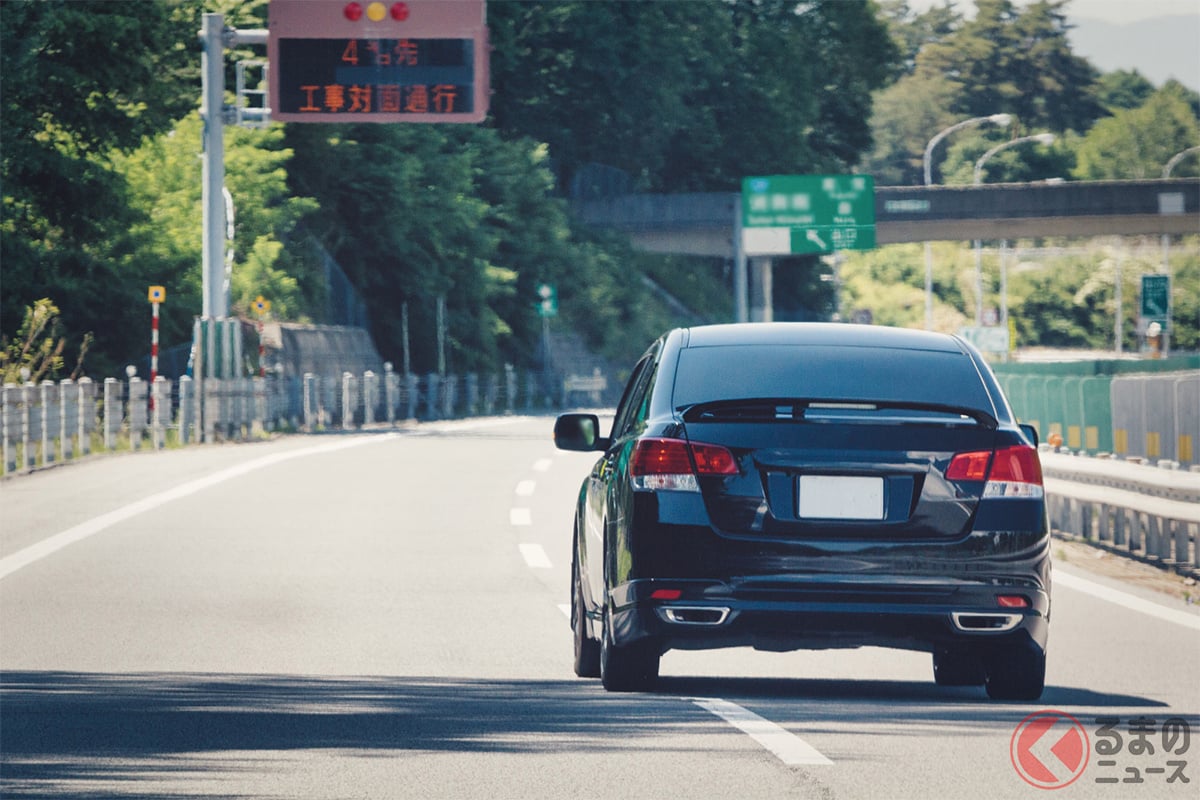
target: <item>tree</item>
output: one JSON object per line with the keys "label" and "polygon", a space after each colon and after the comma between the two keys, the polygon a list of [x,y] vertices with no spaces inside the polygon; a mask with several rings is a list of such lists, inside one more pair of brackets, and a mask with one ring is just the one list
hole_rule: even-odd
{"label": "tree", "polygon": [[885,81],[896,50],[866,1],[797,3],[788,0],[701,0],[691,3],[619,2],[496,3],[488,8],[493,41],[494,123],[506,137],[528,136],[547,143],[562,188],[588,163],[603,163],[626,171],[634,189],[645,191],[729,190],[744,174],[816,171],[852,164],[868,143],[869,92]]}
{"label": "tree", "polygon": [[[0,301],[0,318],[6,326],[24,318],[23,308],[37,298],[54,297],[59,305],[64,336],[75,337],[92,330],[97,334],[96,364],[123,357],[123,345],[111,345],[134,330],[130,280],[115,267],[135,246],[126,233],[136,221],[121,177],[111,168],[110,153],[134,148],[147,136],[165,129],[195,103],[196,58],[192,46],[198,24],[198,1],[131,3],[112,0],[84,3],[53,3],[14,0],[0,3],[0,62],[5,108],[0,117],[0,175],[3,185],[3,216],[0,220],[0,260],[4,265],[4,291]],[[144,310],[145,287],[141,285],[139,310]]]}
{"label": "tree", "polygon": [[1096,85],[1096,93],[1098,102],[1111,113],[1123,109],[1134,109],[1144,104],[1155,91],[1154,85],[1138,71],[1134,70],[1117,70],[1101,75]]}
{"label": "tree", "polygon": [[951,0],[942,0],[941,5],[933,5],[921,14],[914,13],[906,0],[881,0],[879,4],[881,17],[888,27],[888,31],[900,55],[893,68],[893,77],[896,81],[915,72],[918,54],[928,45],[940,42],[953,33],[962,23],[962,16],[955,8]]}
{"label": "tree", "polygon": [[[1175,154],[1200,143],[1200,124],[1189,102],[1189,91],[1177,82],[1169,81],[1139,108],[1128,110],[1118,110],[1113,116],[1100,120],[1084,137],[1077,149],[1076,177],[1085,180],[1138,180],[1159,178],[1166,163]],[[1196,159],[1180,162],[1173,174],[1174,178],[1200,175]]]}
{"label": "tree", "polygon": [[862,171],[874,175],[877,185],[921,185],[924,179],[923,158],[925,148],[932,135],[957,121],[951,111],[958,93],[955,85],[942,75],[923,73],[906,76],[876,94],[871,124],[875,146],[865,157],[860,167]]}
{"label": "tree", "polygon": [[1014,113],[1026,127],[1038,129],[1044,128],[1054,131],[1085,130],[1104,112],[1094,99],[1093,87],[1098,73],[1088,60],[1072,54],[1067,36],[1069,29],[1063,9],[1068,0],[1038,0],[1017,11],[1012,0],[977,0],[977,14],[951,35],[921,50],[917,59],[917,72],[926,70],[943,75],[961,88],[955,110],[967,116],[983,116],[1001,112]]}

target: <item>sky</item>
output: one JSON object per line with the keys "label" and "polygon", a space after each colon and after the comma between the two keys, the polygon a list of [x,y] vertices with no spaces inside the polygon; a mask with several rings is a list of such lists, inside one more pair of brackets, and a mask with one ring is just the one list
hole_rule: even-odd
{"label": "sky", "polygon": [[[1193,90],[1200,91],[1200,0],[1069,0],[1066,9],[1069,22],[1076,27],[1069,34],[1074,52],[1089,59],[1096,67],[1105,72],[1121,69],[1136,69],[1158,87],[1169,78],[1175,78]],[[908,0],[909,7],[919,13],[944,0]],[[973,0],[952,0],[967,15],[973,15],[975,7]],[[1025,5],[1027,0],[1014,0],[1017,6]],[[1164,23],[1160,20],[1171,17],[1177,18]],[[1180,25],[1179,17],[1188,18]]]}
{"label": "sky", "polygon": [[[1178,15],[1200,15],[1200,0],[1072,0],[1067,7],[1069,17],[1084,17],[1119,24],[1123,24],[1156,17]],[[940,5],[944,0],[908,0],[909,7],[917,11],[924,10],[934,5]],[[969,11],[973,10],[975,4],[969,0],[954,0],[954,4]],[[1017,5],[1025,4],[1017,0]]]}

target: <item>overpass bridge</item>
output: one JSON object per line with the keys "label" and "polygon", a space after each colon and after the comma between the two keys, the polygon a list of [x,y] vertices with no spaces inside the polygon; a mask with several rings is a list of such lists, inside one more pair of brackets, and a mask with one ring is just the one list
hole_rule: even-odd
{"label": "overpass bridge", "polygon": [[[1047,182],[961,186],[875,187],[876,245],[947,240],[1011,240],[1045,237],[1091,237],[1101,235],[1183,235],[1200,233],[1200,178],[1098,182]],[[770,320],[771,316],[771,258],[747,258],[740,245],[740,193],[701,193],[672,195],[623,195],[573,203],[573,211],[581,220],[595,227],[626,233],[635,248],[650,252],[719,257],[734,260],[734,310],[737,320]],[[926,264],[927,321],[931,314],[931,266],[927,251]]]}
{"label": "overpass bridge", "polygon": [[[876,244],[953,240],[1009,240],[1040,237],[1089,237],[1101,235],[1183,235],[1200,233],[1200,178],[1166,180],[1000,184],[960,186],[875,187]],[[579,218],[591,226],[624,232],[638,249],[653,252],[739,258],[737,235],[740,193],[699,193],[671,195],[637,194],[574,202],[571,208]]]}

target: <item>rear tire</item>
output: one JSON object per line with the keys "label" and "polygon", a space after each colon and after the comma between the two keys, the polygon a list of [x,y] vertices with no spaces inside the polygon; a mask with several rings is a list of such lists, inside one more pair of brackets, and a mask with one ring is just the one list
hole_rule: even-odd
{"label": "rear tire", "polygon": [[586,616],[586,611],[583,599],[577,560],[572,561],[572,623],[574,643],[574,672],[578,677],[587,678],[601,677],[601,643],[589,637]]}
{"label": "rear tire", "polygon": [[933,666],[935,683],[940,686],[983,686],[986,681],[986,672],[982,661],[977,654],[966,650],[952,650],[937,650],[933,654]]}
{"label": "rear tire", "polygon": [[630,692],[651,690],[658,678],[661,656],[653,640],[645,640],[626,646],[618,646],[613,643],[606,609],[600,657],[600,675],[602,684],[608,692]]}
{"label": "rear tire", "polygon": [[998,700],[1009,700],[1030,701],[1039,699],[1044,690],[1046,658],[1045,652],[1034,645],[1005,648],[992,653],[988,659],[987,668],[986,690],[989,697]]}

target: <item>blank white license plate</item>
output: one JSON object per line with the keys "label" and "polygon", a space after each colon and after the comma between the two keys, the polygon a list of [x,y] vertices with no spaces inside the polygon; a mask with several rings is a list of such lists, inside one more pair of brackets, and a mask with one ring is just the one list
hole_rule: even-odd
{"label": "blank white license plate", "polygon": [[798,492],[799,497],[798,514],[800,518],[862,520],[882,520],[884,516],[884,482],[882,477],[804,475],[799,477]]}

